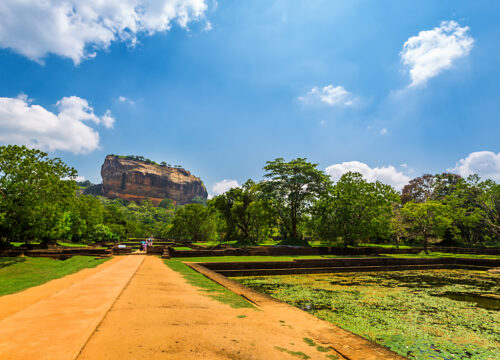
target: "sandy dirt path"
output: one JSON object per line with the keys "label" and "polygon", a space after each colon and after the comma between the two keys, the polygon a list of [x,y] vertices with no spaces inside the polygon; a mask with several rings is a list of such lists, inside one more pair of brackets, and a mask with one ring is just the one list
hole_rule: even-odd
{"label": "sandy dirt path", "polygon": [[[147,257],[127,287],[120,296],[80,353],[79,360],[114,359],[120,360],[139,359],[270,359],[345,359],[330,347],[331,343],[328,338],[330,325],[301,311],[290,311],[290,307],[268,307],[260,309],[234,309],[209,297],[203,292],[186,282],[179,273],[170,270],[158,257]],[[401,359],[398,357],[387,357],[375,352],[365,352],[356,359]],[[317,344],[325,347],[326,352],[320,351],[314,346],[307,345],[303,338],[310,338]],[[300,352],[309,357],[301,357]]]}
{"label": "sandy dirt path", "polygon": [[117,298],[129,282],[144,259],[144,256],[129,256],[121,260],[117,260],[94,274],[86,277],[59,291],[7,317],[0,321],[0,359],[4,360],[11,359],[49,359],[53,360],[66,359],[74,359]]}
{"label": "sandy dirt path", "polygon": [[0,320],[25,308],[66,288],[92,275],[101,271],[115,263],[124,259],[124,257],[115,257],[93,268],[88,268],[66,276],[61,278],[52,280],[43,284],[29,288],[20,292],[0,297]]}

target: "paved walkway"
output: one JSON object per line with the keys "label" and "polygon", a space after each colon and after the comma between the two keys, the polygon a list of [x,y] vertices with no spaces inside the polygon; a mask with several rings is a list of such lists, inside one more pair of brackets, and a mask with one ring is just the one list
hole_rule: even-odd
{"label": "paved walkway", "polygon": [[[0,321],[0,359],[36,359],[99,360],[114,359],[118,360],[147,359],[249,359],[287,359],[294,360],[305,358],[326,360],[331,359],[402,359],[399,356],[358,337],[349,336],[342,330],[299,310],[284,304],[270,304],[256,308],[234,309],[207,296],[205,292],[187,283],[180,274],[169,269],[157,256],[128,256],[97,273],[90,276],[49,297],[38,302]],[[307,345],[306,338],[311,339],[317,346]]]}
{"label": "paved walkway", "polygon": [[124,288],[144,259],[144,256],[129,256],[92,275],[85,278],[62,290],[25,308],[18,312],[3,319],[0,323],[0,359],[5,360],[10,359],[43,360],[74,359]]}

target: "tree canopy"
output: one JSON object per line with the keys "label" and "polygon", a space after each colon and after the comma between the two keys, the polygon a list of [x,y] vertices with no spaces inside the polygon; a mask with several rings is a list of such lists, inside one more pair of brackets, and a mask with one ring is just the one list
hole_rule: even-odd
{"label": "tree canopy", "polygon": [[432,244],[441,244],[449,246],[500,246],[500,185],[490,179],[482,180],[475,174],[465,179],[453,173],[428,174],[412,179],[399,195],[391,186],[376,181],[371,183],[358,173],[347,172],[335,183],[313,163],[302,157],[286,162],[282,157],[267,162],[264,168],[264,179],[258,183],[250,179],[241,186],[231,189],[207,202],[196,197],[191,204],[179,205],[166,198],[156,207],[148,198],[139,203],[118,199],[111,200],[101,196],[100,186],[86,181],[75,183],[76,170],[41,151],[13,145],[0,147],[0,245],[15,241],[40,242],[47,244],[58,240],[95,243],[141,237],[171,238],[184,241],[234,241],[241,245],[263,243],[305,245],[311,240],[317,243],[351,246],[363,243],[423,244],[426,249]]}
{"label": "tree canopy", "polygon": [[399,196],[393,188],[378,181],[373,183],[365,180],[360,173],[348,172],[342,176],[334,186],[330,187],[329,192],[318,200],[314,208],[315,228],[319,237],[329,241],[340,237],[345,246],[354,245],[359,241],[377,237],[386,238],[390,235],[390,221],[392,214],[392,204],[399,202]]}
{"label": "tree canopy", "polygon": [[9,145],[0,147],[0,237],[10,240],[39,239],[44,242],[48,242],[52,239],[61,235],[65,230],[60,228],[67,225],[69,217],[67,213],[77,188],[76,182],[73,180],[77,174],[76,170],[65,164],[58,158],[49,159],[47,154],[41,151],[28,148],[24,146]]}
{"label": "tree canopy", "polygon": [[261,183],[260,188],[262,195],[268,202],[275,211],[288,236],[293,240],[301,238],[297,228],[304,216],[312,204],[326,189],[330,181],[328,176],[323,172],[317,169],[317,164],[310,163],[304,158],[299,158],[286,162],[282,157],[266,163],[264,176],[265,180]]}

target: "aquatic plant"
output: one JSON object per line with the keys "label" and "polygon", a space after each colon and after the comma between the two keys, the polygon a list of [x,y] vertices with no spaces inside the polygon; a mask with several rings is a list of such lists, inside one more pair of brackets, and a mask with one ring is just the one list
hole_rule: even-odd
{"label": "aquatic plant", "polygon": [[385,346],[402,355],[414,359],[497,359],[500,339],[499,316],[500,302],[498,276],[485,272],[462,270],[421,270],[414,271],[297,275],[235,278],[239,282],[270,295],[313,314],[318,317]]}

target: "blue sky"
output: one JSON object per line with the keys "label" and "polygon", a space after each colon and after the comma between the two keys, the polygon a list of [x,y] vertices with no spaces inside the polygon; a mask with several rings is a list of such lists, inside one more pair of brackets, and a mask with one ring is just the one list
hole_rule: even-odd
{"label": "blue sky", "polygon": [[[84,178],[100,183],[100,167],[106,154],[134,154],[173,164],[180,164],[202,178],[212,195],[249,178],[259,179],[267,159],[306,157],[335,178],[347,170],[359,170],[370,180],[380,179],[400,188],[409,179],[427,172],[434,173],[450,170],[466,175],[472,172],[500,181],[500,126],[498,107],[500,100],[500,47],[500,3],[489,1],[252,1],[156,0],[157,9],[144,8],[140,22],[131,21],[137,6],[128,8],[116,0],[109,0],[109,8],[101,8],[92,1],[66,0],[72,10],[64,16],[74,20],[69,28],[51,26],[62,2],[50,1],[45,5],[18,6],[15,0],[6,0],[0,34],[0,143],[25,143],[48,151],[76,168]],[[160,8],[168,15],[161,20],[148,13],[157,14]],[[135,5],[143,5],[141,0],[129,0]],[[89,8],[99,17],[88,16]],[[77,19],[79,28],[71,29]]]}

